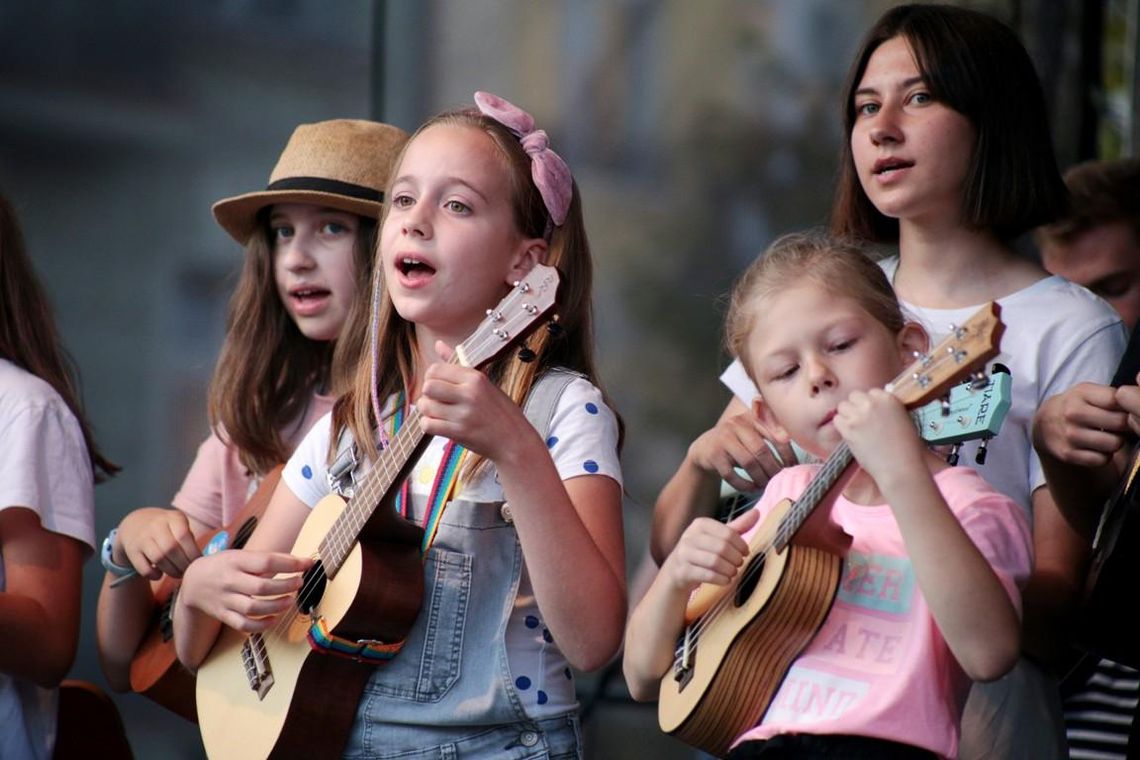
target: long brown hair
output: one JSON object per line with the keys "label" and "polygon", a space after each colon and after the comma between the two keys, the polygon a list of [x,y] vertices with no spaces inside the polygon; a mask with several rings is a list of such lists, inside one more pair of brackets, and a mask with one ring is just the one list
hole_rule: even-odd
{"label": "long brown hair", "polygon": [[[227,443],[236,447],[243,464],[253,473],[263,474],[287,459],[292,450],[285,440],[288,425],[299,421],[316,390],[326,388],[335,396],[347,388],[352,369],[359,361],[362,345],[351,341],[318,342],[303,335],[282,304],[275,284],[269,215],[271,206],[259,211],[258,228],[247,243],[242,270],[229,306],[225,340],[210,384],[208,408],[212,427]],[[342,334],[356,321],[365,322],[377,223],[360,216],[354,250],[357,288]]]}
{"label": "long brown hair", "polygon": [[101,482],[122,469],[102,454],[94,439],[79,396],[77,378],[73,362],[62,347],[47,297],[35,273],[27,253],[22,233],[13,206],[0,194],[0,356],[45,381],[58,393],[76,418],[82,432],[96,482]]}
{"label": "long brown hair", "polygon": [[962,197],[962,219],[971,229],[988,230],[1007,241],[1056,217],[1065,208],[1067,193],[1056,163],[1042,88],[1027,52],[1013,31],[996,19],[976,11],[944,5],[901,5],[886,12],[866,35],[850,69],[843,92],[844,138],[842,143],[839,178],[832,210],[831,232],[886,244],[898,241],[898,220],[881,214],[864,192],[852,160],[850,138],[857,116],[854,97],[871,56],[881,44],[898,36],[906,40],[932,97],[966,117],[976,130],[976,144]]}
{"label": "long brown hair", "polygon": [[[592,301],[592,261],[583,219],[580,196],[575,183],[566,221],[551,232],[545,263],[560,270],[560,282],[557,295],[558,335],[546,329],[534,330],[525,343],[537,358],[529,363],[520,362],[512,351],[491,361],[485,372],[515,403],[522,404],[538,376],[552,367],[563,367],[580,373],[601,389],[594,357]],[[500,123],[469,108],[441,113],[421,126],[404,146],[394,166],[399,167],[410,144],[426,129],[441,124],[477,129],[488,135],[506,161],[515,226],[524,238],[543,238],[550,218],[541,196],[531,178],[531,160],[524,152],[518,139]],[[381,267],[377,266],[373,277],[374,297],[378,299],[376,394],[382,400],[410,387],[416,374],[414,324],[403,319],[396,311],[383,282]],[[374,417],[371,404],[372,364],[366,351],[351,390],[339,399],[334,410],[333,447],[341,431],[347,426],[365,455],[374,460],[377,454]],[[482,463],[475,455],[463,466],[467,477]],[[369,340],[365,329],[354,338],[365,344]],[[392,170],[393,181],[398,175],[398,169]]]}

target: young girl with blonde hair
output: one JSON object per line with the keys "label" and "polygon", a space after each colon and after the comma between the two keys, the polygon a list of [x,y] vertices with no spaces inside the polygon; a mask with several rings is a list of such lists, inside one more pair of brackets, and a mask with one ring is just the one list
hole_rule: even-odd
{"label": "young girl with blonde hair", "polygon": [[[527,113],[496,96],[476,92],[476,107],[445,113],[427,122],[412,137],[398,160],[380,233],[370,357],[361,364],[354,387],[314,429],[291,458],[264,520],[244,552],[222,552],[194,564],[187,573],[175,614],[175,639],[181,660],[192,669],[202,663],[223,624],[242,631],[262,632],[294,606],[298,576],[311,560],[286,554],[313,506],[329,492],[329,455],[353,442],[363,462],[373,462],[398,419],[414,414],[432,443],[413,469],[398,503],[405,518],[421,521],[430,507],[446,506],[424,559],[424,607],[396,657],[374,670],[358,702],[344,757],[481,756],[503,758],[582,756],[571,666],[589,670],[603,665],[617,651],[626,613],[618,451],[621,427],[598,385],[593,356],[590,258],[579,195],[568,168]],[[490,361],[484,373],[449,361],[454,348],[470,335],[510,289],[539,263],[559,269],[558,334],[541,328],[527,340],[528,364],[508,353]],[[575,373],[553,404],[542,435],[518,407],[547,375],[567,370]],[[432,488],[436,475],[469,449],[451,496]]]}
{"label": "young girl with blonde hair", "polygon": [[[855,246],[814,234],[781,237],[745,273],[735,287],[726,328],[726,340],[760,391],[752,410],[782,444],[792,440],[821,460],[845,442],[858,467],[833,500],[824,501],[792,541],[823,548],[843,558],[838,594],[819,631],[790,667],[761,721],[734,739],[728,758],[903,758],[957,757],[959,714],[972,680],[996,679],[1014,665],[1019,647],[1020,585],[1028,575],[1031,559],[1028,526],[1023,510],[968,468],[953,467],[926,449],[901,401],[883,388],[929,346],[924,329],[905,319],[884,273]],[[821,468],[817,463],[782,468],[769,483],[756,507],[727,524],[705,517],[694,519],[664,562],[652,586],[632,613],[625,641],[625,674],[634,698],[655,699],[662,679],[671,671],[690,593],[700,584],[726,585],[747,566],[748,538],[783,498],[798,499]]]}

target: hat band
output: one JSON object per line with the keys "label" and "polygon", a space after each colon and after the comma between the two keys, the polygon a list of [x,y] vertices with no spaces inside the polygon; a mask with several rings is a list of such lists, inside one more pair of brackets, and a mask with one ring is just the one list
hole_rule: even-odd
{"label": "hat band", "polygon": [[267,186],[266,191],[314,191],[335,194],[368,201],[383,202],[383,192],[367,187],[340,181],[316,177],[289,177],[271,183]]}

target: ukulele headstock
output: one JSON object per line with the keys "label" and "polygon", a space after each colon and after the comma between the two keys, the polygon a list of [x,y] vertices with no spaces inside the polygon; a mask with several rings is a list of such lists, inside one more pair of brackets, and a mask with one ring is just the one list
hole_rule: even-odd
{"label": "ukulele headstock", "polygon": [[979,383],[973,380],[954,385],[943,399],[922,406],[913,412],[921,437],[930,445],[955,444],[974,439],[992,437],[997,434],[1012,403],[1012,380],[1009,372],[994,372]]}
{"label": "ukulele headstock", "polygon": [[954,326],[948,336],[926,354],[921,355],[886,387],[908,407],[922,405],[945,394],[948,388],[979,365],[997,355],[1004,326],[1000,319],[1000,307],[995,301],[978,309],[962,326]]}
{"label": "ukulele headstock", "polygon": [[493,358],[530,330],[540,318],[554,306],[559,279],[558,271],[553,267],[537,263],[522,280],[516,282],[507,296],[495,307],[487,310],[486,315],[474,332],[454,350],[459,364],[470,367],[478,367]]}

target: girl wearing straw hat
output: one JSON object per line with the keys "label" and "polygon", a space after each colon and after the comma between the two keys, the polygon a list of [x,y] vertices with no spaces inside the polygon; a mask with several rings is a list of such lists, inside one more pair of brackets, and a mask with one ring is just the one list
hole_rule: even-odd
{"label": "girl wearing straw hat", "polygon": [[6,199],[0,196],[0,431],[0,617],[0,759],[50,758],[56,729],[58,686],[74,660],[79,634],[82,565],[95,541],[93,483],[120,469],[100,454],[80,403],[77,385],[61,346],[47,299],[28,259],[14,211]]}
{"label": "girl wearing straw hat", "polygon": [[211,429],[173,502],[174,509],[147,507],[130,512],[104,542],[102,557],[106,572],[98,606],[97,637],[103,669],[110,685],[119,691],[129,688],[130,664],[149,627],[154,606],[152,584],[166,575],[177,579],[200,554],[197,538],[234,520],[264,475],[285,459],[314,422],[330,410],[360,352],[361,340],[338,340],[351,324],[355,306],[367,303],[376,227],[392,160],[408,136],[399,128],[371,121],[340,119],[297,126],[270,176],[267,189],[221,200],[212,207],[216,221],[245,249],[244,265],[230,304],[225,341],[208,391]]}

